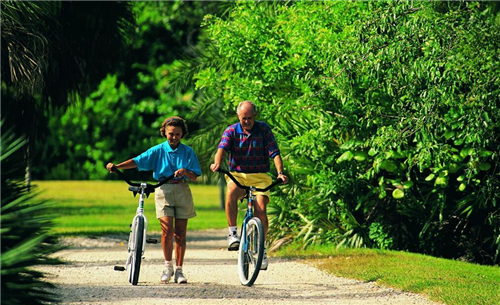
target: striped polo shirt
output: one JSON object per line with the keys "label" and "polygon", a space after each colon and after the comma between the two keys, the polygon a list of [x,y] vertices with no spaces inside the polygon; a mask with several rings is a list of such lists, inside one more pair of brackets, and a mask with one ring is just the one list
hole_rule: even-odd
{"label": "striped polo shirt", "polygon": [[256,120],[250,134],[245,134],[239,122],[230,126],[225,129],[218,147],[225,150],[229,155],[229,170],[246,173],[265,173],[270,171],[270,158],[272,159],[280,153],[280,151],[269,124]]}

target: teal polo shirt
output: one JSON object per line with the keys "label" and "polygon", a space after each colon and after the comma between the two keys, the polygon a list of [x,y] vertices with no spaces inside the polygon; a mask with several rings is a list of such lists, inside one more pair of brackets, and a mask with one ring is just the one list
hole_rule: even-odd
{"label": "teal polo shirt", "polygon": [[201,175],[201,171],[198,159],[193,149],[190,147],[181,143],[179,145],[175,150],[172,149],[167,140],[163,143],[152,147],[143,153],[132,159],[135,163],[140,171],[153,171],[153,178],[158,181],[166,178],[174,174],[178,170],[182,168],[192,172],[199,176]]}

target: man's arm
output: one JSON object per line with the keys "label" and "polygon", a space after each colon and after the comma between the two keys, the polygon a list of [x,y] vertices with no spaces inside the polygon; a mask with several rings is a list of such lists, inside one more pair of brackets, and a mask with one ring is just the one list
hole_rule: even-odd
{"label": "man's arm", "polygon": [[283,170],[284,170],[283,166],[283,162],[281,157],[279,153],[278,155],[275,156],[273,160],[275,165],[276,171],[277,169],[278,174],[277,178],[282,179],[284,184],[288,183],[288,177],[284,174]]}
{"label": "man's arm", "polygon": [[219,148],[216,153],[213,164],[211,164],[210,169],[213,171],[211,172],[216,172],[220,167],[221,164],[224,159],[226,153],[223,148]]}

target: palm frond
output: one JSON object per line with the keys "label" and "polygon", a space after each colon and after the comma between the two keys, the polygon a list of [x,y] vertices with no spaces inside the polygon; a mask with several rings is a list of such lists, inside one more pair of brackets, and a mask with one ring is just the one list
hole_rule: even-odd
{"label": "palm frond", "polygon": [[[50,257],[54,253],[62,248],[57,245],[55,237],[48,235],[51,224],[52,216],[47,214],[48,202],[37,200],[35,192],[29,192],[22,182],[15,179],[15,175],[5,175],[5,172],[14,173],[23,170],[23,163],[17,160],[17,153],[26,143],[23,138],[16,138],[11,128],[1,133],[1,157],[2,169],[1,184],[2,192],[0,216],[2,240],[1,247],[1,287],[2,293],[1,302],[7,304],[45,304],[58,302],[57,297],[51,289],[54,285],[45,280],[45,275],[33,269],[34,266],[60,264],[60,260]],[[3,119],[0,124],[4,128]]]}

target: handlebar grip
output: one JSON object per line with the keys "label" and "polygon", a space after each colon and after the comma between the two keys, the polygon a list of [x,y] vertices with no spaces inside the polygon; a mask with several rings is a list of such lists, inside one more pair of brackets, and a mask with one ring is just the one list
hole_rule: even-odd
{"label": "handlebar grip", "polygon": [[[114,164],[111,169],[111,170],[119,175],[121,179],[125,181],[125,182],[131,186],[140,186],[140,184],[138,183],[134,183],[129,180]],[[111,163],[113,162],[108,162]]]}

